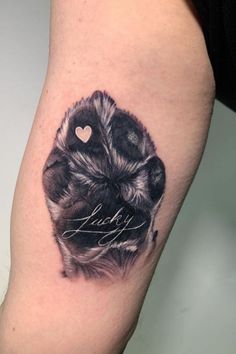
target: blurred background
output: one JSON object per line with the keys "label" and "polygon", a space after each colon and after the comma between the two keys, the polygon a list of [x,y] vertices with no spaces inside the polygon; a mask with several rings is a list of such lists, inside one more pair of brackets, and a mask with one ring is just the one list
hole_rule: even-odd
{"label": "blurred background", "polygon": [[[126,350],[126,354],[236,354],[236,348],[236,181],[236,115],[216,101],[207,147],[197,175],[166,246],[145,302],[137,329]],[[6,291],[9,271],[10,257],[9,223],[13,193],[18,171],[38,101],[46,71],[48,48],[49,14],[49,0],[20,0],[0,0],[0,132],[0,150],[1,172],[0,197],[0,300],[2,300]]]}

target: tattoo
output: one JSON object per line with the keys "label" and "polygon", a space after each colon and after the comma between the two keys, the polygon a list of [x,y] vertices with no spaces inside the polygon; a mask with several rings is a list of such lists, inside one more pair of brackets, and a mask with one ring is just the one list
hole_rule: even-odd
{"label": "tattoo", "polygon": [[45,164],[43,172],[43,184],[47,204],[53,225],[54,235],[62,255],[65,276],[72,277],[82,274],[87,278],[121,275],[125,274],[143,252],[154,248],[158,232],[154,228],[154,219],[163,197],[165,186],[165,168],[163,163],[157,155],[155,146],[146,130],[136,117],[124,110],[118,108],[112,98],[106,92],[96,91],[91,96],[78,102],[66,113],[61,125],[57,132],[52,150]]}

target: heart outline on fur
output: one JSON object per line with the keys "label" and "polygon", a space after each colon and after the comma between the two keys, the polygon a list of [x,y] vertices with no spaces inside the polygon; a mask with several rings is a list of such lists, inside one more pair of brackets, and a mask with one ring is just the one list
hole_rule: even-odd
{"label": "heart outline on fur", "polygon": [[92,130],[91,126],[87,125],[83,128],[79,126],[77,128],[76,126],[75,132],[76,136],[84,143],[87,143],[90,139],[92,134]]}

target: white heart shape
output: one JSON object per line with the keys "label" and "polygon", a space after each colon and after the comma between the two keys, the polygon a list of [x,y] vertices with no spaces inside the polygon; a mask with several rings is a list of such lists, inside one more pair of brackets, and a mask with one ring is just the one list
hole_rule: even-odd
{"label": "white heart shape", "polygon": [[75,132],[76,136],[84,143],[87,143],[89,140],[92,134],[92,128],[88,125],[83,128],[79,126],[77,128],[76,126]]}

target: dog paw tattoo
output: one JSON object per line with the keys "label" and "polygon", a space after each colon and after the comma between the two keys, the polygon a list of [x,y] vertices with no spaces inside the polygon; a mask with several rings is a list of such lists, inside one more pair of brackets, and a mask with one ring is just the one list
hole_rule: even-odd
{"label": "dog paw tattoo", "polygon": [[156,149],[147,131],[138,119],[128,112],[117,107],[115,102],[106,92],[96,91],[91,96],[78,102],[66,113],[61,125],[56,134],[55,141],[44,167],[43,174],[43,184],[47,204],[53,225],[54,235],[61,253],[64,266],[63,274],[68,277],[83,275],[87,278],[92,278],[125,274],[145,250],[154,248],[158,232],[154,228],[154,219],[162,200],[165,188],[165,168],[161,159],[157,156]]}

